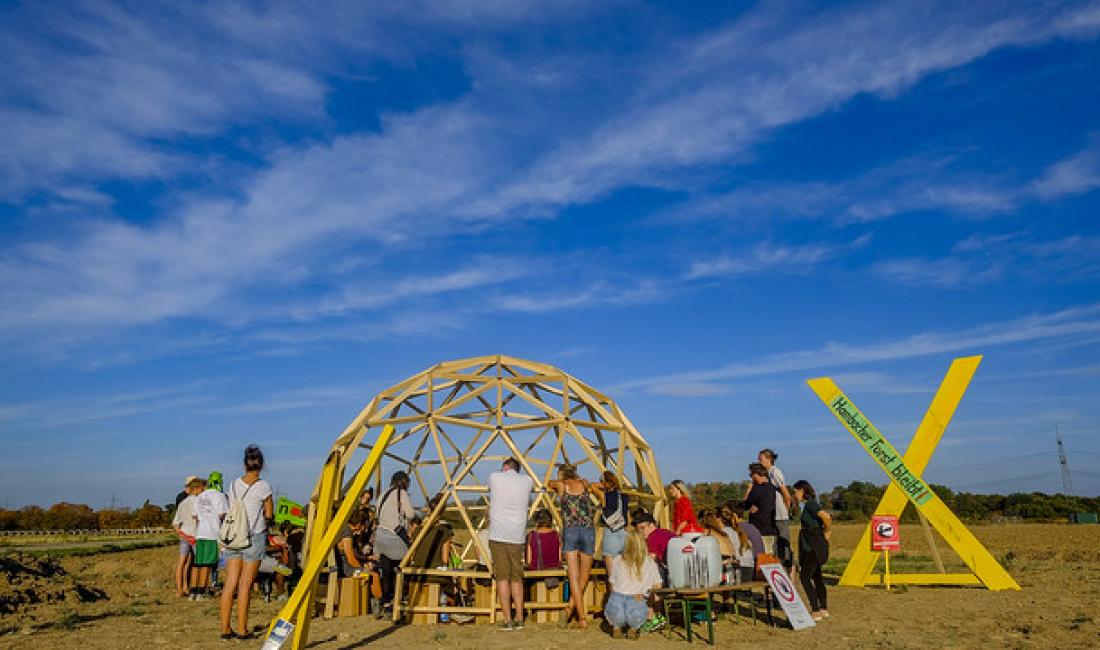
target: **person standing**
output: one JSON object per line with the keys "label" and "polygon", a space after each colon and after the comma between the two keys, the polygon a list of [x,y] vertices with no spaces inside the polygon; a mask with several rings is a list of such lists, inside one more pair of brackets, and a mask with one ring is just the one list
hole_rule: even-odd
{"label": "person standing", "polygon": [[179,553],[175,575],[177,595],[182,598],[190,596],[194,593],[191,587],[191,577],[194,553],[196,527],[195,514],[195,496],[201,489],[201,480],[196,476],[188,476],[185,486],[182,499],[177,498],[177,504],[172,524],[180,539],[179,544]]}
{"label": "person standing", "polygon": [[502,618],[499,629],[505,631],[522,630],[524,626],[523,566],[527,515],[534,484],[530,476],[519,473],[520,465],[516,458],[508,458],[503,462],[501,470],[489,475],[489,551],[491,555],[493,574],[501,604]]}
{"label": "person standing", "polygon": [[627,638],[637,639],[639,630],[647,620],[647,598],[651,590],[659,588],[662,582],[657,564],[647,552],[647,543],[640,533],[635,530],[630,532],[626,537],[621,558],[613,564],[609,572],[609,582],[612,590],[604,609],[604,617],[612,628],[612,638],[620,638],[625,627]]}
{"label": "person standing", "polygon": [[382,590],[381,605],[383,618],[392,614],[397,568],[407,552],[410,540],[409,523],[415,515],[408,491],[410,480],[408,474],[402,470],[392,474],[389,488],[382,496],[378,506],[378,514],[374,533],[373,552],[377,557]]}
{"label": "person standing", "polygon": [[768,472],[769,482],[777,489],[775,512],[775,521],[777,533],[776,553],[789,573],[793,565],[793,553],[791,544],[790,525],[790,514],[792,503],[792,498],[785,481],[784,473],[774,464],[778,457],[778,453],[767,447],[758,453],[758,462],[766,468]]}
{"label": "person standing", "polygon": [[618,479],[613,471],[604,471],[600,482],[591,485],[591,489],[601,502],[602,506],[602,517],[604,529],[602,537],[601,550],[606,571],[610,574],[615,561],[623,552],[627,535],[628,504],[626,495],[622,493]]}
{"label": "person standing", "polygon": [[[274,511],[271,488],[268,482],[260,478],[264,465],[264,458],[259,446],[251,445],[245,449],[243,463],[245,473],[231,484],[228,495],[231,502],[240,501],[243,505],[249,532],[250,545],[242,549],[226,549],[226,579],[220,602],[222,639],[252,639],[255,635],[248,629],[248,613],[252,588],[259,566],[267,547],[267,521],[273,518]],[[239,635],[232,630],[231,621],[234,595],[237,599],[237,615]]]}
{"label": "person standing", "polygon": [[809,601],[813,620],[818,621],[828,617],[826,585],[822,576],[822,566],[828,561],[831,523],[831,516],[825,511],[817,500],[815,490],[808,481],[800,480],[793,485],[795,498],[800,504],[799,563],[799,572],[801,583]]}
{"label": "person standing", "polygon": [[776,552],[777,529],[775,525],[775,506],[777,493],[768,476],[767,469],[761,463],[751,463],[749,469],[751,482],[743,506],[748,512],[748,521],[757,528],[763,538],[765,553],[775,556]]}
{"label": "person standing", "polygon": [[684,535],[694,538],[703,532],[694,512],[689,491],[684,482],[680,480],[673,480],[667,488],[667,492],[672,503],[672,527],[674,533],[679,536]]}
{"label": "person standing", "polygon": [[[566,565],[572,609],[576,617],[576,627],[587,630],[587,614],[585,600],[595,549],[595,524],[596,506],[589,493],[590,487],[587,481],[579,479],[575,465],[563,464],[559,468],[558,479],[547,482],[547,487],[558,494],[563,524],[563,552],[566,558]],[[561,626],[568,626],[569,609],[558,621]]]}
{"label": "person standing", "polygon": [[228,510],[227,498],[218,490],[213,488],[207,480],[204,490],[196,497],[195,510],[197,522],[194,566],[197,572],[196,584],[197,592],[194,599],[205,599],[209,592],[209,580],[212,568],[216,572],[219,559],[218,536],[222,520]]}

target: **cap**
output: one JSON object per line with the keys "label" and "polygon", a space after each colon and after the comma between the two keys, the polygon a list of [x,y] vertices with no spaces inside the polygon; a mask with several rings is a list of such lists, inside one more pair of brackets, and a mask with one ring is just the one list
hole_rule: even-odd
{"label": "cap", "polygon": [[185,480],[184,482],[184,486],[188,486],[191,482],[199,478],[199,477],[194,475],[189,475]]}

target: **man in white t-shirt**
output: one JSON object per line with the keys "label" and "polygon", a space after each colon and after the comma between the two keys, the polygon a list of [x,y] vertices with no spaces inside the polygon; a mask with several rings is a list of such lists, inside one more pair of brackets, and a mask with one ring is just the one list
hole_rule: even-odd
{"label": "man in white t-shirt", "polygon": [[790,510],[792,503],[791,496],[786,484],[784,474],[774,463],[778,456],[776,452],[770,449],[762,449],[758,455],[758,460],[768,471],[768,478],[777,491],[777,495],[775,511],[775,523],[778,531],[776,551],[786,569],[790,572],[793,565],[793,555],[790,540]]}
{"label": "man in white t-shirt", "polygon": [[185,484],[186,497],[178,503],[172,522],[172,525],[180,539],[179,548],[179,557],[176,569],[176,584],[178,596],[185,597],[193,594],[190,577],[192,561],[194,553],[195,535],[197,526],[194,514],[194,508],[197,494],[201,491],[203,484],[202,480],[196,476],[189,476]]}
{"label": "man in white t-shirt", "polygon": [[209,486],[195,498],[195,514],[197,521],[194,565],[197,571],[196,583],[198,590],[195,599],[204,599],[208,595],[211,569],[216,570],[219,558],[218,538],[222,520],[229,509],[226,496],[219,491]]}
{"label": "man in white t-shirt", "polygon": [[[523,628],[524,599],[523,594],[523,561],[528,510],[534,485],[529,475],[519,473],[520,465],[513,457],[504,461],[501,471],[492,473],[488,478],[490,500],[489,515],[489,549],[493,566],[493,573],[501,603],[503,619],[499,628],[508,631]],[[516,612],[513,617],[513,604]]]}

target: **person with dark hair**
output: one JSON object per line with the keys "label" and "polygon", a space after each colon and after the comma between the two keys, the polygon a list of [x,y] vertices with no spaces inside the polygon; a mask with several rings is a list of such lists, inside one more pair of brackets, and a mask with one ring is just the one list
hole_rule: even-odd
{"label": "person with dark hair", "polygon": [[554,522],[551,512],[545,508],[537,510],[533,518],[534,529],[528,533],[526,547],[526,566],[533,570],[560,569],[562,565],[562,547],[561,538],[554,526]]}
{"label": "person with dark hair", "polygon": [[801,583],[809,601],[812,617],[816,622],[828,617],[826,585],[821,572],[823,565],[828,561],[831,521],[831,516],[822,507],[811,484],[805,480],[799,480],[793,484],[795,500],[800,503],[799,570]]}
{"label": "person with dark hair", "polygon": [[531,476],[519,473],[519,462],[512,457],[503,462],[501,471],[491,473],[488,480],[489,494],[489,549],[492,561],[493,576],[497,583],[497,589],[503,616],[498,628],[503,631],[522,630],[524,626],[523,562],[528,509],[534,486]]}
{"label": "person with dark hair", "polygon": [[758,453],[758,462],[764,466],[768,472],[769,482],[776,488],[775,523],[777,532],[776,545],[776,554],[789,572],[793,564],[793,555],[791,546],[790,523],[790,515],[792,503],[792,498],[785,481],[784,473],[775,465],[778,455],[775,451],[769,448],[765,448]]}
{"label": "person with dark hair", "polygon": [[748,521],[758,529],[763,538],[765,553],[775,556],[777,531],[775,520],[776,489],[769,479],[767,470],[761,463],[751,463],[749,468],[751,484],[745,500],[742,505],[748,512]]}
{"label": "person with dark hair", "polygon": [[[589,483],[578,476],[576,466],[566,463],[559,466],[558,479],[547,482],[547,488],[558,494],[563,524],[562,546],[566,561],[572,612],[576,619],[575,625],[581,629],[587,629],[587,610],[584,599],[589,580],[595,549],[595,528],[596,506],[589,492]],[[570,609],[566,609],[565,616],[559,618],[559,624],[563,626],[569,625]]]}
{"label": "person with dark hair", "polygon": [[[249,547],[235,550],[227,549],[225,553],[227,574],[220,604],[222,639],[252,639],[255,635],[248,629],[248,613],[252,586],[257,574],[260,562],[267,549],[267,522],[273,518],[272,490],[268,482],[260,478],[264,465],[264,458],[259,446],[251,445],[245,449],[243,462],[245,474],[232,483],[228,495],[230,502],[239,501],[243,504],[250,535]],[[231,627],[231,619],[234,594],[237,598],[239,635]]]}
{"label": "person with dark hair", "polygon": [[408,474],[403,471],[397,471],[391,477],[390,486],[380,499],[374,536],[373,551],[378,558],[382,592],[380,617],[384,618],[392,614],[393,600],[396,581],[396,569],[408,551],[410,539],[408,532],[409,523],[415,515],[408,492],[410,481]]}
{"label": "person with dark hair", "polygon": [[609,575],[614,562],[623,552],[628,531],[628,503],[626,495],[620,489],[619,481],[614,472],[610,471],[604,471],[601,477],[601,481],[590,485],[590,490],[595,494],[602,504],[603,533],[601,547],[605,569]]}
{"label": "person with dark hair", "polygon": [[336,555],[339,577],[343,578],[350,577],[359,571],[367,568],[367,564],[362,557],[357,548],[359,539],[365,531],[367,522],[367,515],[365,510],[358,508],[351,512],[347,522],[337,537]]}

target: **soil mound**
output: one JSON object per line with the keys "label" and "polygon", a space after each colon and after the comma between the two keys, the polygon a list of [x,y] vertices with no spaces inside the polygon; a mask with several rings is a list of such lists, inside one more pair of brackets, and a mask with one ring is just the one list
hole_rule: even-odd
{"label": "soil mound", "polygon": [[0,615],[14,614],[34,605],[64,602],[85,603],[108,599],[107,594],[102,589],[77,582],[64,568],[56,558],[25,555],[0,556],[0,573],[4,577],[0,582]]}

